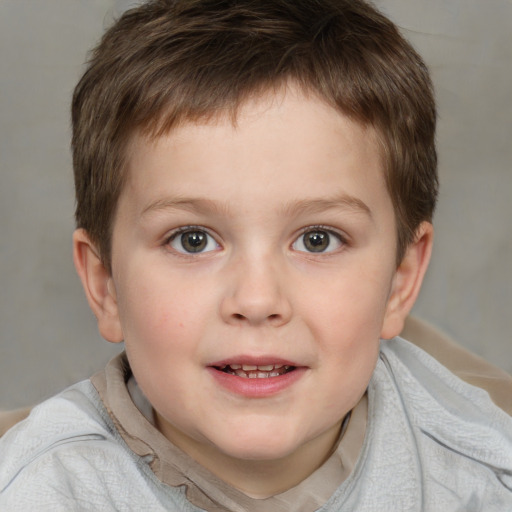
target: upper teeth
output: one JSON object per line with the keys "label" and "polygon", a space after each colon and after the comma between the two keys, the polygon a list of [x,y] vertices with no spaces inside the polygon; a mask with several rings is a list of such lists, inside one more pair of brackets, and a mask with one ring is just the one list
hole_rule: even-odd
{"label": "upper teeth", "polygon": [[238,364],[230,364],[220,368],[225,372],[229,374],[244,378],[261,378],[278,377],[288,372],[291,367],[287,365],[278,364],[274,365],[260,365]]}
{"label": "upper teeth", "polygon": [[273,369],[285,367],[286,370],[290,366],[280,365],[252,365],[242,364],[244,365],[236,364],[230,364],[229,367],[233,370],[241,369],[244,371],[261,371],[268,372],[273,370]]}

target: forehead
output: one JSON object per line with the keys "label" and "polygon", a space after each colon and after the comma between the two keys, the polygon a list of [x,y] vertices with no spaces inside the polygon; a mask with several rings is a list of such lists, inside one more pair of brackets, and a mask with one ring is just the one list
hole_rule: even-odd
{"label": "forehead", "polygon": [[239,202],[259,194],[262,209],[272,199],[282,194],[282,200],[323,197],[334,184],[342,189],[331,192],[359,196],[363,202],[368,193],[378,189],[387,196],[379,140],[374,129],[354,121],[337,111],[313,94],[305,94],[296,88],[289,87],[285,90],[250,98],[237,111],[235,117],[226,112],[206,120],[183,122],[168,133],[151,139],[139,133],[132,140],[128,149],[128,178],[125,192],[130,194],[132,200],[144,194],[146,202],[157,202],[167,195],[188,197],[201,194],[218,201]]}

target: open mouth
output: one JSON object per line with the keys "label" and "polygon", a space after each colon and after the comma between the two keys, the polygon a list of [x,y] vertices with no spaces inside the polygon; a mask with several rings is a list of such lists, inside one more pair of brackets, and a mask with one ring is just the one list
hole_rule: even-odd
{"label": "open mouth", "polygon": [[215,383],[231,394],[243,397],[243,399],[262,398],[272,397],[286,392],[302,379],[309,369],[305,366],[298,366],[291,361],[270,357],[261,357],[257,358],[249,356],[232,358],[229,360],[217,361],[207,367]]}
{"label": "open mouth", "polygon": [[266,365],[231,364],[227,365],[224,365],[220,367],[214,367],[219,371],[232,375],[244,378],[253,379],[262,379],[278,377],[294,370],[295,366],[285,365]]}

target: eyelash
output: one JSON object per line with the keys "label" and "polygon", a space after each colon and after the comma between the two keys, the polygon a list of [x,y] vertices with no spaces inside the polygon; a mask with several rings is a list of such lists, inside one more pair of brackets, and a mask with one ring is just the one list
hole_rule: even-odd
{"label": "eyelash", "polygon": [[[306,234],[313,232],[324,232],[331,236],[335,237],[339,242],[343,246],[348,246],[349,244],[348,238],[343,234],[336,230],[330,227],[323,225],[312,225],[304,228],[300,230],[299,235],[293,240],[292,246]],[[330,254],[335,251],[331,251],[327,252],[318,252],[317,255],[325,255]],[[316,254],[313,252],[309,252],[309,254]]]}
{"label": "eyelash", "polygon": [[[164,240],[163,245],[167,247],[171,246],[171,243],[175,240],[181,235],[185,233],[192,232],[200,232],[204,233],[212,239],[213,239],[218,246],[221,246],[217,241],[216,237],[213,236],[208,229],[203,226],[191,225],[183,226],[176,229],[167,236]],[[177,255],[185,257],[192,256],[197,256],[203,253],[202,251],[197,253],[189,252],[184,251],[184,252],[174,249],[174,251]],[[211,252],[210,250],[205,252]]]}
{"label": "eyelash", "polygon": [[[348,242],[347,237],[330,227],[322,225],[312,225],[303,228],[295,238],[291,245],[292,248],[301,238],[308,233],[320,232],[324,232],[333,237],[343,246],[347,246]],[[165,238],[163,245],[168,246],[181,235],[188,232],[202,232],[214,240],[217,245],[220,246],[216,238],[212,235],[208,229],[203,226],[191,225],[187,226],[183,226],[178,228]],[[205,253],[205,251],[198,251],[197,253],[185,251],[180,251],[174,248],[174,252],[181,256],[197,256]],[[309,254],[324,255],[328,255],[336,250],[313,252],[315,251],[304,251],[300,250],[297,252],[304,252]],[[206,252],[212,252],[211,250]]]}

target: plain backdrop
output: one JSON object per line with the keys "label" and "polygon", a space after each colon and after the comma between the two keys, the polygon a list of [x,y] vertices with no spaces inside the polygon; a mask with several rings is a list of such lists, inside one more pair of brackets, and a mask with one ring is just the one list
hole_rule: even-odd
{"label": "plain backdrop", "polygon": [[[110,345],[100,338],[72,265],[71,248],[74,202],[70,153],[69,104],[73,88],[81,73],[87,52],[107,26],[131,3],[127,0],[0,0],[0,408],[12,408],[34,403],[76,381],[91,375],[122,347]],[[512,98],[512,1],[504,0],[380,0],[375,3],[397,23],[427,61],[434,78],[439,109],[438,143],[440,160],[441,196],[435,221],[436,237],[433,261],[414,313],[440,327],[462,344],[510,372],[512,368]]]}

